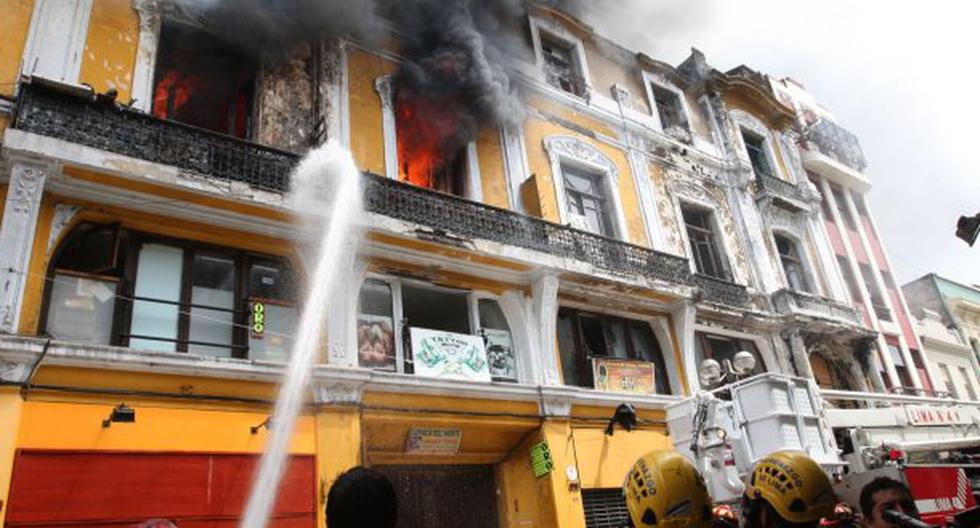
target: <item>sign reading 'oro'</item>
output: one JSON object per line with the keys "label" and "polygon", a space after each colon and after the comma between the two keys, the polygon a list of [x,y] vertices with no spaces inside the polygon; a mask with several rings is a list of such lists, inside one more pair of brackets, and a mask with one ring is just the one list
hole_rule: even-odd
{"label": "sign reading 'oro'", "polygon": [[260,301],[253,301],[251,308],[251,318],[250,333],[252,338],[257,339],[261,339],[264,335],[266,324],[266,315],[265,304]]}
{"label": "sign reading 'oro'", "polygon": [[472,381],[490,382],[492,379],[485,349],[483,337],[421,328],[411,328],[410,332],[415,374],[421,376]]}

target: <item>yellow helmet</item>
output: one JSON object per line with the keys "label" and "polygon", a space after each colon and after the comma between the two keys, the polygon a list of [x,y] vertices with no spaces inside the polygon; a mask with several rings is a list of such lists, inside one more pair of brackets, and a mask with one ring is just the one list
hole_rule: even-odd
{"label": "yellow helmet", "polygon": [[654,450],[641,457],[633,466],[627,476],[623,491],[628,509],[634,525],[638,528],[705,528],[710,526],[712,504],[703,479],[693,464],[674,450]]}
{"label": "yellow helmet", "polygon": [[830,479],[817,463],[800,451],[776,451],[760,460],[753,469],[745,493],[749,499],[759,498],[767,502],[783,519],[792,523],[812,523],[831,515],[834,509],[835,500]]}

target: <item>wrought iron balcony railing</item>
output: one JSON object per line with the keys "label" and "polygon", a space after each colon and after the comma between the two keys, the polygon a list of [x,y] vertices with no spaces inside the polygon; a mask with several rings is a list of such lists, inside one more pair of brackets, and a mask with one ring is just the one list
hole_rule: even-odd
{"label": "wrought iron balcony railing", "polygon": [[[123,155],[177,167],[221,180],[243,182],[260,189],[284,193],[289,187],[289,174],[300,158],[295,154],[278,150],[98,101],[90,94],[72,93],[36,82],[22,85],[14,128]],[[365,174],[365,208],[369,211],[462,237],[489,240],[589,263],[608,272],[652,277],[675,284],[691,285],[691,275],[686,259],[487,205],[373,175]]]}
{"label": "wrought iron balcony railing", "polygon": [[831,121],[824,119],[809,128],[805,138],[822,153],[855,170],[861,172],[867,167],[867,162],[856,135]]}
{"label": "wrought iron balcony railing", "polygon": [[835,300],[812,294],[789,289],[784,289],[776,292],[772,296],[777,312],[785,314],[792,314],[802,312],[807,312],[820,315],[824,317],[842,320],[855,325],[863,325],[863,320],[859,311]]}
{"label": "wrought iron balcony railing", "polygon": [[781,198],[798,202],[806,202],[807,197],[803,190],[800,186],[795,184],[765,173],[761,173],[757,171],[755,187],[757,192],[767,192],[773,195]]}
{"label": "wrought iron balcony railing", "polygon": [[277,192],[288,191],[288,175],[297,161],[297,155],[177,122],[160,119],[138,111],[122,108],[112,102],[101,102],[79,90],[71,94],[63,88],[36,81],[21,86],[17,104],[14,128],[152,162],[169,165],[228,181],[242,182],[259,189]]}
{"label": "wrought iron balcony railing", "polygon": [[749,304],[749,294],[745,286],[722,279],[702,274],[694,274],[694,283],[699,288],[703,300],[735,307],[743,307]]}

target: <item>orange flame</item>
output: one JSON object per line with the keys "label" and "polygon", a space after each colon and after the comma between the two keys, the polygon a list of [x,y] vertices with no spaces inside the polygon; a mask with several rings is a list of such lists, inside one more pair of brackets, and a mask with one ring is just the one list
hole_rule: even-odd
{"label": "orange flame", "polygon": [[400,87],[396,101],[396,111],[399,170],[399,179],[421,187],[435,188],[435,175],[447,162],[446,153],[451,146],[450,141],[458,132],[459,122],[456,112],[456,104],[452,101],[437,101],[415,96],[408,88]]}

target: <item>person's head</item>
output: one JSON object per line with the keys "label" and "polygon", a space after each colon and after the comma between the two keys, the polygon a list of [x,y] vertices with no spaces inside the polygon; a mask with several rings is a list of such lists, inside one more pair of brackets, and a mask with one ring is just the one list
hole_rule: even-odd
{"label": "person's head", "polygon": [[133,528],[177,528],[176,524],[170,521],[165,519],[153,519],[147,520],[133,526]]}
{"label": "person's head", "polygon": [[892,528],[895,526],[882,518],[882,512],[886,510],[895,510],[918,519],[918,512],[912,499],[910,491],[904,483],[889,477],[878,477],[866,485],[862,490],[860,496],[860,506],[867,525],[871,528]]}
{"label": "person's head", "polygon": [[711,510],[712,504],[703,479],[693,464],[675,450],[656,450],[648,453],[635,462],[627,475],[623,491],[630,516],[636,528],[654,528],[667,525],[671,528],[708,528],[712,519]]}
{"label": "person's head", "polygon": [[396,526],[398,505],[395,488],[384,475],[376,471],[362,467],[354,467],[338,477],[329,490],[326,508],[327,524],[329,528],[392,528]]}
{"label": "person's head", "polygon": [[830,479],[818,464],[801,452],[795,451],[777,451],[761,459],[755,466],[750,474],[743,499],[743,515],[753,528],[807,528],[817,526],[822,518],[829,516],[833,513],[835,499]]}

